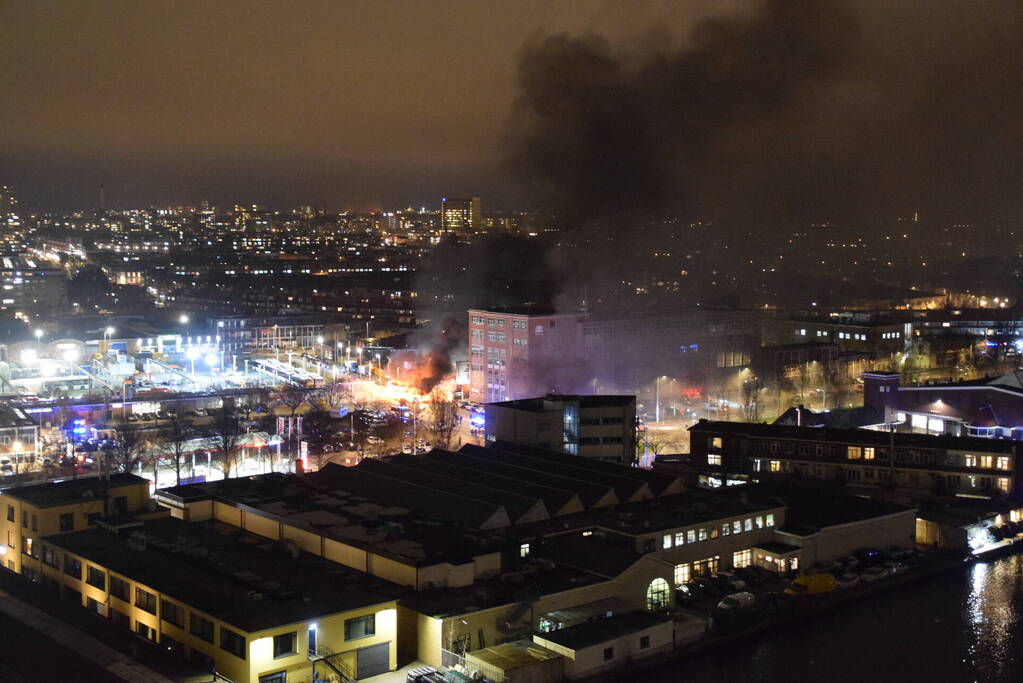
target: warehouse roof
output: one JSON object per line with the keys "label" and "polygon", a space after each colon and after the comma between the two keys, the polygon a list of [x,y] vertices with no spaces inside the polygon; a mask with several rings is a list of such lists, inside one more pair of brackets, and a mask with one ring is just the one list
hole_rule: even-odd
{"label": "warehouse roof", "polygon": [[644,612],[634,612],[595,620],[574,626],[545,633],[538,637],[543,639],[573,650],[577,650],[593,646],[670,621],[670,617],[663,614]]}
{"label": "warehouse roof", "polygon": [[894,433],[864,429],[836,429],[816,427],[801,427],[773,424],[714,421],[702,419],[688,429],[692,432],[707,432],[727,434],[738,434],[766,438],[802,439],[812,441],[875,445],[885,447],[894,439],[896,447],[904,447],[928,449],[945,449],[1005,453],[1011,452],[1014,442],[1009,440],[916,434],[899,432]]}
{"label": "warehouse roof", "polygon": [[407,590],[397,585],[299,551],[224,524],[201,525],[169,517],[147,521],[130,535],[119,535],[99,528],[46,537],[44,543],[58,547],[250,633],[315,618],[393,601]]}
{"label": "warehouse roof", "polygon": [[130,473],[117,473],[111,475],[105,484],[98,475],[67,480],[24,485],[6,489],[1,493],[29,503],[37,507],[49,507],[87,500],[102,499],[104,488],[112,488],[149,483],[146,479]]}

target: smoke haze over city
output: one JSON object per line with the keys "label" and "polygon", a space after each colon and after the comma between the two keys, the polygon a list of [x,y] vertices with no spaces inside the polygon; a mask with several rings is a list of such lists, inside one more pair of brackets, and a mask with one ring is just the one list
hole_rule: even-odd
{"label": "smoke haze over city", "polygon": [[[94,207],[101,182],[110,205],[247,201],[359,208],[424,203],[452,187],[489,196],[496,205],[530,205],[562,212],[569,220],[682,210],[692,217],[847,220],[906,211],[983,215],[1000,221],[1019,212],[1023,95],[1015,59],[1021,45],[1023,11],[1017,3],[800,1],[745,3],[573,3],[574,13],[542,2],[501,5],[503,31],[489,32],[494,8],[453,3],[393,6],[394,12],[369,13],[357,3],[309,3],[299,13],[276,3],[91,4],[4,3],[0,19],[19,28],[3,45],[0,81],[8,105],[0,115],[0,164],[24,179],[24,199],[44,207]],[[70,72],[56,70],[68,58],[78,65]],[[432,40],[457,31],[464,41]]]}

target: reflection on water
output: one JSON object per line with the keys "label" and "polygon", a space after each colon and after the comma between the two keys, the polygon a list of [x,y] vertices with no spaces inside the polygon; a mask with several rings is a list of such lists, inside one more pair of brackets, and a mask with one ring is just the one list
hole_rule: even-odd
{"label": "reflection on water", "polygon": [[977,563],[969,568],[969,591],[965,603],[965,613],[972,638],[967,648],[966,660],[983,680],[1006,680],[1007,669],[1015,662],[1014,642],[1018,642],[1021,636],[1019,619],[1021,598],[1021,568],[1023,560],[1019,554],[990,563]]}
{"label": "reflection on water", "polygon": [[[1023,556],[1016,555],[986,563],[978,563],[841,608],[807,623],[784,627],[741,643],[726,646],[662,667],[640,678],[657,683],[672,681],[700,682],[747,681],[796,683],[830,681],[886,681],[911,682],[978,681],[986,683],[1023,682]],[[621,680],[637,679],[626,674]]]}

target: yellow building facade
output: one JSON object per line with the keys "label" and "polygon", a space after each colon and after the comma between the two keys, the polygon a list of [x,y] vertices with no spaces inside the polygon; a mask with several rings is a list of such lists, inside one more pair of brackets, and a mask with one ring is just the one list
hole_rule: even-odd
{"label": "yellow building facade", "polygon": [[58,485],[45,484],[14,487],[0,492],[0,554],[5,567],[14,573],[23,573],[23,567],[27,567],[31,578],[31,571],[39,571],[40,541],[44,536],[91,528],[103,517],[129,514],[147,511],[150,501],[148,481],[131,474],[115,474],[104,484],[96,476],[62,482]]}

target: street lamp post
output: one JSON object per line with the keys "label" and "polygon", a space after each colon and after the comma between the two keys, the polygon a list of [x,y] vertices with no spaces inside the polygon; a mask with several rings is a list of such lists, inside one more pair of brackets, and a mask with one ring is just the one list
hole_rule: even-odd
{"label": "street lamp post", "polygon": [[656,376],[654,384],[655,402],[655,422],[660,422],[660,411],[659,388],[659,382],[662,376]]}

